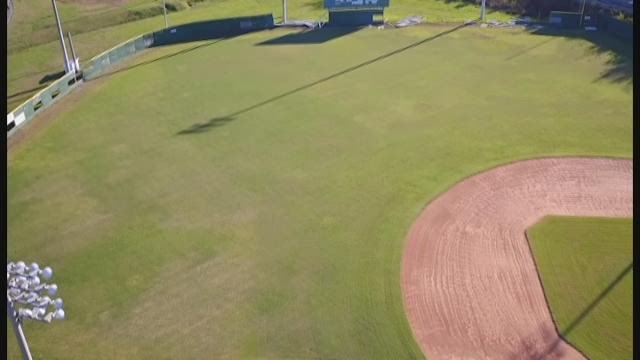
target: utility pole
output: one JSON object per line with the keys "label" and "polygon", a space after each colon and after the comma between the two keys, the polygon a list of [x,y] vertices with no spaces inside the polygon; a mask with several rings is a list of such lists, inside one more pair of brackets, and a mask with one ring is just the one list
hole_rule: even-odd
{"label": "utility pole", "polygon": [[481,11],[481,21],[484,22],[486,21],[486,0],[482,0]]}
{"label": "utility pole", "polygon": [[287,7],[287,0],[283,0],[283,23],[286,24],[287,24],[288,20]]}
{"label": "utility pole", "polygon": [[166,0],[163,0],[163,8],[165,24],[165,28],[168,28],[167,11],[166,10]]}
{"label": "utility pole", "polygon": [[63,52],[64,58],[65,73],[69,73],[70,69],[68,55],[66,47],[64,40],[62,29],[57,7],[56,2],[55,0],[52,0],[52,3],[56,20],[57,25],[61,44]]}

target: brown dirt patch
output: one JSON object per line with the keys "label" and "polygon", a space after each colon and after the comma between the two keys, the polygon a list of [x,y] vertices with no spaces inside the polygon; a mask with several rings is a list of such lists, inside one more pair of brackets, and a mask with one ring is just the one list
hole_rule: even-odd
{"label": "brown dirt patch", "polygon": [[557,334],[525,235],[525,230],[546,215],[631,217],[633,212],[633,162],[621,159],[557,158],[524,161],[499,167],[464,180],[430,203],[415,222],[410,232],[403,259],[403,296],[408,318],[418,343],[428,359],[584,359],[583,355],[568,344]]}

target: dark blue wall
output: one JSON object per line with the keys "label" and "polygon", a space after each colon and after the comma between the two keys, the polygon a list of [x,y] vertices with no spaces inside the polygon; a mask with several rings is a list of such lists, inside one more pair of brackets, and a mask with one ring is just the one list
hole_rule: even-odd
{"label": "dark blue wall", "polygon": [[383,11],[372,11],[329,11],[329,25],[336,26],[363,26],[373,24],[373,18],[375,14],[383,14]]}
{"label": "dark blue wall", "polygon": [[168,28],[168,29],[153,33],[153,46],[160,46],[179,43],[205,40],[240,34],[274,27],[274,20],[272,14],[256,16],[205,21],[186,24]]}
{"label": "dark blue wall", "polygon": [[336,9],[343,8],[347,9],[368,8],[381,8],[389,6],[389,0],[325,0],[324,3],[325,8],[332,9]]}

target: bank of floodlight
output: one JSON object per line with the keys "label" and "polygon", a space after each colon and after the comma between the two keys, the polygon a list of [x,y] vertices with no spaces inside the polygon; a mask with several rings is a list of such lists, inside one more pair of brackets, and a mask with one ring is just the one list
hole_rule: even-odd
{"label": "bank of floodlight", "polygon": [[30,360],[32,359],[22,326],[24,320],[32,320],[49,323],[55,320],[61,320],[65,319],[64,303],[61,298],[51,299],[58,293],[58,286],[54,284],[49,284],[45,282],[51,279],[54,271],[49,267],[42,268],[35,262],[27,266],[22,260],[17,262],[8,262],[7,267],[7,310],[14,327],[24,358]]}

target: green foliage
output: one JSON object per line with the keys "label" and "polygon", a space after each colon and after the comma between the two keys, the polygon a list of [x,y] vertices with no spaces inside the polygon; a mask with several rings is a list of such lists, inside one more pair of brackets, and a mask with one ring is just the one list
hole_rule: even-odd
{"label": "green foliage", "polygon": [[127,21],[134,21],[156,16],[163,14],[163,7],[160,5],[156,5],[154,6],[146,7],[142,8],[129,10],[127,13]]}
{"label": "green foliage", "polygon": [[630,266],[633,261],[632,239],[633,219],[610,219],[550,217],[530,229],[530,240],[552,313],[561,333],[591,359],[614,360],[631,358],[633,353],[633,275]]}
{"label": "green foliage", "polygon": [[[347,359],[416,359],[422,356],[406,320],[400,289],[401,260],[407,231],[426,203],[465,177],[499,164],[532,157],[560,155],[632,156],[632,93],[616,83],[593,80],[609,67],[604,58],[588,51],[588,41],[527,34],[523,31],[465,28],[442,35],[449,27],[440,25],[391,30],[366,29],[319,44],[257,45],[296,32],[282,29],[247,34],[229,39],[156,48],[141,55],[117,73],[86,84],[78,97],[63,99],[56,107],[57,118],[42,133],[8,156],[8,256],[53,266],[69,319],[54,325],[27,323],[26,330],[35,358],[61,359],[159,359],[194,358]],[[9,359],[19,358],[15,338],[9,335]],[[238,3],[230,0],[218,15],[227,17]],[[139,34],[148,19],[126,25],[141,27],[127,30]],[[122,38],[129,33],[112,31],[105,34]]]}
{"label": "green foliage", "polygon": [[167,2],[166,0],[166,5],[167,11],[174,12],[176,12],[184,10],[189,8],[190,6],[187,2],[183,1],[173,0],[168,0]]}

